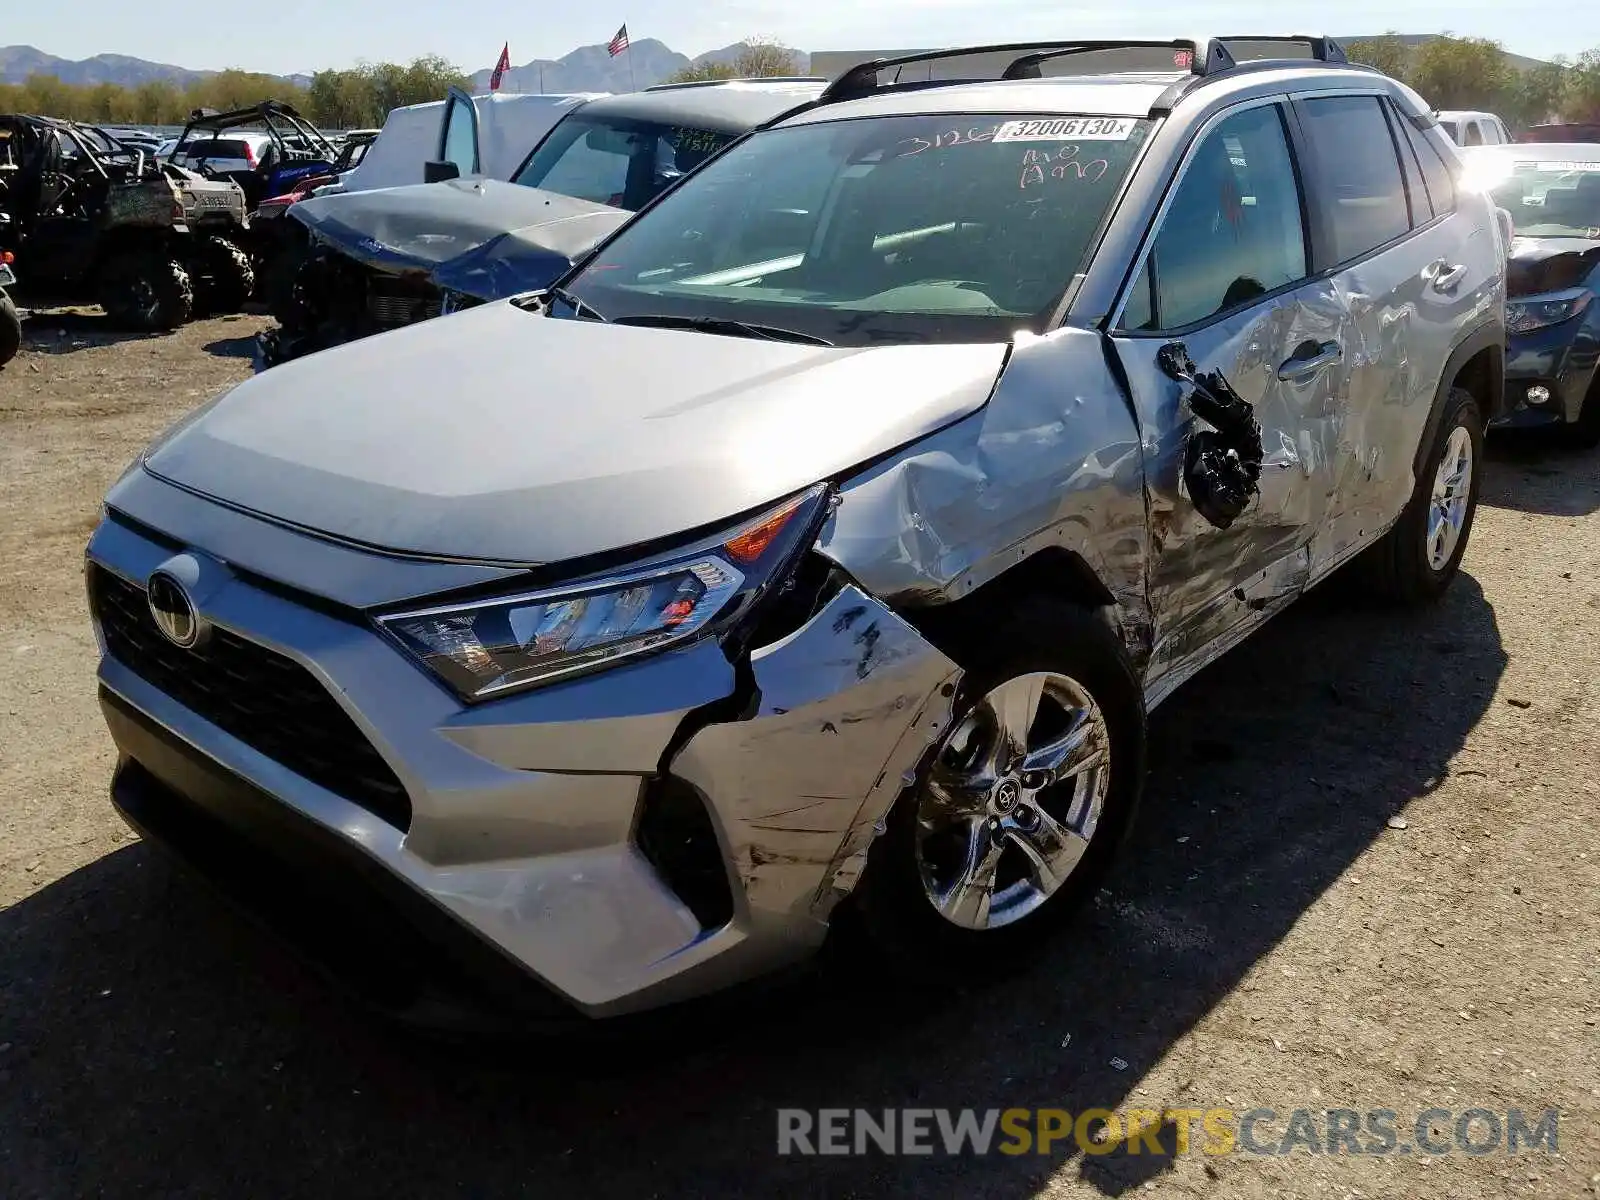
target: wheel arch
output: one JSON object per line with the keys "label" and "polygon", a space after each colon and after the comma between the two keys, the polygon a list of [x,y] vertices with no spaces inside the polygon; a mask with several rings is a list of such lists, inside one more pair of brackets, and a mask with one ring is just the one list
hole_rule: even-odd
{"label": "wheel arch", "polygon": [[1440,378],[1429,414],[1414,452],[1413,474],[1419,473],[1446,411],[1449,394],[1453,388],[1460,387],[1472,393],[1479,403],[1486,424],[1502,413],[1505,406],[1505,330],[1502,320],[1491,319],[1482,323],[1459,342],[1448,358]]}

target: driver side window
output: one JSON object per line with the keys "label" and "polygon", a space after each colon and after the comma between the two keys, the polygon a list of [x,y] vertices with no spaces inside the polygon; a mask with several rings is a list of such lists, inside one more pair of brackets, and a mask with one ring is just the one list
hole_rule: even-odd
{"label": "driver side window", "polygon": [[441,160],[454,163],[463,177],[478,173],[479,165],[475,110],[470,105],[453,96],[447,103]]}
{"label": "driver side window", "polygon": [[1142,270],[1131,286],[1120,325],[1124,330],[1145,331],[1181,329],[1246,305],[1262,295],[1304,278],[1309,271],[1300,189],[1279,106],[1266,105],[1234,114],[1215,127],[1192,152]]}

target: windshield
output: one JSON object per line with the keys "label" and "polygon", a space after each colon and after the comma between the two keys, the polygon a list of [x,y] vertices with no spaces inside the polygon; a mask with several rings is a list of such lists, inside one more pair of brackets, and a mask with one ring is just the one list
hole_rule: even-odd
{"label": "windshield", "polygon": [[558,124],[514,178],[513,182],[635,212],[657,194],[734,139],[733,133],[635,120],[574,114]]}
{"label": "windshield", "polygon": [[1529,159],[1519,161],[1504,155],[1486,156],[1472,160],[1470,171],[1487,190],[1498,205],[1511,213],[1517,236],[1600,238],[1600,146],[1595,147],[1594,161]]}
{"label": "windshield", "polygon": [[1040,329],[1083,262],[1110,203],[1118,193],[1150,123],[1130,118],[943,115],[848,120],[775,129],[757,134],[714,161],[621,232],[567,285],[569,294],[609,320],[694,317],[757,323],[847,346],[890,341],[1007,341],[1020,326]]}

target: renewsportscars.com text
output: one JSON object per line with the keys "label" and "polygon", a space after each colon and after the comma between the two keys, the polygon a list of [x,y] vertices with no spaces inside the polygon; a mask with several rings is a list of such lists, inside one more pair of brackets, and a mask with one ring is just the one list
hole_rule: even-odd
{"label": "renewsportscars.com text", "polygon": [[1549,1108],[1531,1115],[1518,1108],[1505,1110],[1425,1108],[1409,1116],[1390,1109],[1298,1108],[1285,1113],[1268,1108],[1087,1109],[1076,1113],[1063,1109],[836,1109],[780,1109],[777,1113],[777,1147],[779,1155],[945,1155],[1113,1153],[1171,1156],[1188,1154],[1285,1156],[1297,1153],[1341,1155],[1481,1155],[1557,1152],[1559,1110]]}

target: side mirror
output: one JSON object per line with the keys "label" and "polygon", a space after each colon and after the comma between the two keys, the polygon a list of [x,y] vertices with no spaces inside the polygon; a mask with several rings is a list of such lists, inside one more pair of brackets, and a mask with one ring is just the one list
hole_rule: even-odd
{"label": "side mirror", "polygon": [[429,161],[424,163],[424,182],[429,183],[436,183],[460,178],[460,170],[458,165],[451,161]]}

